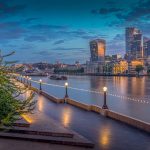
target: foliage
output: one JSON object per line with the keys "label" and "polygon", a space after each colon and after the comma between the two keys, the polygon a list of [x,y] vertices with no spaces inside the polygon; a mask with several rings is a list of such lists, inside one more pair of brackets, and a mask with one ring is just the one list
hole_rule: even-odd
{"label": "foliage", "polygon": [[141,65],[137,65],[135,69],[135,70],[138,74],[139,76],[139,73],[145,68]]}
{"label": "foliage", "polygon": [[20,119],[20,115],[31,112],[34,108],[35,104],[35,101],[33,101],[34,93],[30,92],[32,93],[27,98],[23,99],[21,98],[23,93],[25,93],[27,89],[18,84],[14,78],[13,74],[11,74],[15,72],[15,70],[12,64],[15,62],[6,62],[5,63],[4,58],[13,54],[13,53],[6,55],[2,56],[0,52],[0,125],[13,125],[13,124],[16,120]]}

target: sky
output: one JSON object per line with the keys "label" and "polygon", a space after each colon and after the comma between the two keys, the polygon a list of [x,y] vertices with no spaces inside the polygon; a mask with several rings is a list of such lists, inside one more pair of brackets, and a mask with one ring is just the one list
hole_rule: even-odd
{"label": "sky", "polygon": [[15,50],[16,54],[10,58],[14,60],[17,60],[21,63],[25,63],[44,62],[53,63],[57,61],[65,63],[74,63],[76,60],[84,64],[90,57],[89,41],[95,39],[105,39],[107,44],[106,47],[106,54],[110,55],[115,54],[119,54],[124,55],[125,51],[125,28],[127,27],[134,26],[140,29],[145,37],[150,37],[150,0],[78,0],[0,0],[0,48],[5,54]]}

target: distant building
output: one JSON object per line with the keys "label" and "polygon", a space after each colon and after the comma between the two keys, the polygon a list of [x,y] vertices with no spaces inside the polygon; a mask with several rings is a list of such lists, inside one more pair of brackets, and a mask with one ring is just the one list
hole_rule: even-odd
{"label": "distant building", "polygon": [[141,65],[144,66],[144,61],[140,60],[135,60],[131,61],[128,65],[128,73],[131,74],[135,75],[136,74],[136,70],[135,70],[137,65]]}
{"label": "distant building", "polygon": [[126,54],[128,59],[130,60],[134,59],[141,58],[143,57],[142,42],[142,34],[140,30],[134,27],[130,27],[126,28],[125,38],[126,40]]}
{"label": "distant building", "polygon": [[116,55],[112,55],[112,60],[116,61],[122,58],[123,57],[119,54],[114,54]]}
{"label": "distant building", "polygon": [[98,74],[96,73],[100,74],[103,73],[103,64],[97,62],[93,62],[89,61],[87,62],[86,63],[86,67],[84,68],[84,72],[87,74]]}
{"label": "distant building", "polygon": [[150,56],[150,39],[145,37],[143,39],[143,50],[144,58],[149,58]]}
{"label": "distant building", "polygon": [[104,63],[105,59],[106,44],[105,40],[101,39],[97,39],[90,42],[91,61],[92,62],[97,62]]}
{"label": "distant building", "polygon": [[124,60],[119,62],[114,63],[113,68],[113,74],[126,74],[128,70],[128,62]]}

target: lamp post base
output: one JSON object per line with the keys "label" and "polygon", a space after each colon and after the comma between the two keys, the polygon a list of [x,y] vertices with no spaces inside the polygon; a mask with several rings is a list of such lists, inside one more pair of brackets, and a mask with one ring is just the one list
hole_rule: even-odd
{"label": "lamp post base", "polygon": [[103,105],[102,108],[103,109],[108,109],[108,106],[107,105]]}

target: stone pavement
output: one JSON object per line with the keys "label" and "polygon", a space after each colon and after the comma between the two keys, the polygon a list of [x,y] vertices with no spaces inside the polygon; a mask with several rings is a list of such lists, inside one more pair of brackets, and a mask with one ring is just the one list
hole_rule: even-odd
{"label": "stone pavement", "polygon": [[107,118],[104,117],[99,114],[96,113],[83,110],[67,104],[57,104],[52,102],[46,98],[41,95],[34,98],[38,99],[37,100],[37,109],[48,117],[54,119],[65,127],[73,130],[77,132],[87,138],[95,144],[95,149],[98,150],[128,150],[126,149],[133,150],[150,150],[150,134],[147,133],[139,130],[123,123]]}
{"label": "stone pavement", "polygon": [[46,143],[37,142],[29,141],[25,141],[12,139],[8,139],[0,138],[0,150],[87,150],[87,148],[74,147],[74,146],[59,145]]}

